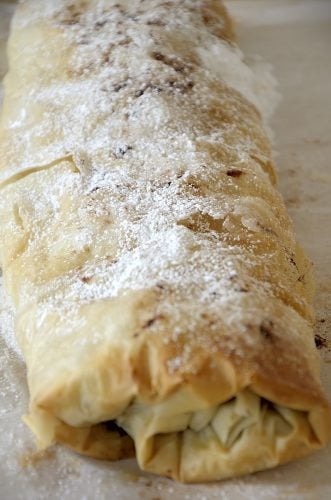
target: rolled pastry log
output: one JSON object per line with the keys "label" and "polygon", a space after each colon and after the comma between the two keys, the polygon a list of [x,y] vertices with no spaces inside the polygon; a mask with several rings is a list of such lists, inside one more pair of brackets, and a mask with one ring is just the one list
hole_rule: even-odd
{"label": "rolled pastry log", "polygon": [[15,307],[17,336],[27,365],[31,407],[25,419],[43,449],[57,440],[88,456],[114,460],[135,455],[142,469],[188,482],[215,480],[267,468],[305,455],[327,443],[330,418],[328,405],[319,380],[319,359],[314,345],[311,265],[297,244],[282,198],[277,192],[269,145],[258,109],[248,100],[244,85],[238,91],[236,75],[245,67],[238,54],[229,18],[220,1],[36,0],[22,2],[15,14],[9,44],[10,71],[5,80],[5,98],[1,121],[1,219],[0,252],[5,285]]}

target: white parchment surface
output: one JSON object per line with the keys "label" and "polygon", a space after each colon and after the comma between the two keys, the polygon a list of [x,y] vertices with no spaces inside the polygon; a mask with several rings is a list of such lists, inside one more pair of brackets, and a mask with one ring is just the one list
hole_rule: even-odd
{"label": "white parchment surface", "polygon": [[[331,85],[331,0],[227,0],[227,4],[236,19],[240,45],[248,56],[258,54],[265,60],[272,63],[282,97],[272,123],[275,139],[280,188],[294,222],[299,239],[314,262],[317,281],[317,294],[316,298],[317,322],[316,332],[327,344],[321,348],[323,382],[331,400],[331,335],[327,339],[331,323]],[[149,475],[139,471],[134,461],[110,463],[82,458],[59,446],[53,448],[41,456],[33,456],[34,438],[21,420],[28,403],[24,364],[16,350],[9,305],[3,299],[0,303],[0,498],[4,500],[70,499],[151,500],[201,500],[218,499],[232,500],[324,499],[331,498],[331,447],[294,463],[238,479],[206,485],[181,485],[170,480]],[[4,47],[12,5],[0,1],[0,78],[5,72]]]}

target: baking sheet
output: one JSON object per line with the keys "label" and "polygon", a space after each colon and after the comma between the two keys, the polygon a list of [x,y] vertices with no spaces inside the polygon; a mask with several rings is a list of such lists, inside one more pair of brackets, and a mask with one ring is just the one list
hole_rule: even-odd
{"label": "baking sheet", "polygon": [[[227,0],[227,4],[236,19],[241,46],[247,54],[258,54],[273,64],[282,98],[273,120],[280,188],[295,224],[298,237],[314,262],[317,281],[317,334],[321,340],[322,378],[331,400],[331,338],[328,344],[327,336],[331,321],[331,164],[331,122],[330,118],[331,100],[330,82],[331,78],[330,50],[331,44],[331,2],[327,0]],[[190,500],[229,499],[322,499],[331,498],[331,447],[300,461],[238,479],[206,485],[181,485],[167,479],[155,477],[139,471],[134,461],[110,463],[82,458],[59,446],[39,455],[34,454],[34,439],[21,420],[21,416],[26,410],[28,401],[24,364],[16,352],[14,339],[10,334],[12,321],[7,304],[1,303],[0,309],[0,363],[0,498],[6,500],[68,499],[72,500],[135,499],[157,500],[176,499]],[[7,21],[12,9],[8,3],[0,2],[0,74],[5,70],[3,52]]]}

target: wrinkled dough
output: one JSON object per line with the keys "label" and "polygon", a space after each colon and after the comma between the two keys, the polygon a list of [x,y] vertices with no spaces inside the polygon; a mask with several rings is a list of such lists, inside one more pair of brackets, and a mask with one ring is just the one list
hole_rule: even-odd
{"label": "wrinkled dough", "polygon": [[261,117],[256,81],[236,47],[230,19],[220,1],[106,0],[38,0],[21,2],[13,19],[8,51],[10,70],[5,80],[5,98],[0,123],[0,259],[5,286],[15,308],[16,334],[26,362],[31,405],[25,420],[36,435],[41,449],[59,441],[86,455],[114,461],[136,455],[142,469],[186,481],[213,480],[262,469],[302,456],[328,442],[329,408],[319,380],[319,357],[314,345],[311,264],[298,245],[282,198],[277,191],[270,144]]}
{"label": "wrinkled dough", "polygon": [[[215,480],[250,471],[252,467],[251,457],[260,464],[258,468],[268,468],[276,464],[286,443],[292,441],[298,446],[307,447],[317,442],[308,420],[307,413],[280,407],[261,398],[249,390],[245,390],[227,402],[193,412],[168,414],[163,404],[151,406],[133,403],[116,421],[134,440],[138,462],[143,469],[155,472],[161,468],[164,474],[186,481]],[[238,471],[238,456],[243,457],[240,462]],[[298,436],[298,428],[302,434]]]}

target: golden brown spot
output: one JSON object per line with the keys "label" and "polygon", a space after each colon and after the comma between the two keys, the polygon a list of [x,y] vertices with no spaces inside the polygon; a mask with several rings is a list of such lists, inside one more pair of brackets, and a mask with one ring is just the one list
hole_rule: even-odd
{"label": "golden brown spot", "polygon": [[160,61],[168,66],[173,68],[176,72],[183,72],[186,70],[190,69],[190,65],[184,62],[178,58],[173,56],[168,56],[159,52],[154,52],[153,51],[152,56],[155,60]]}
{"label": "golden brown spot", "polygon": [[244,174],[243,173],[241,170],[237,169],[231,169],[227,170],[227,175],[231,177],[239,177]]}
{"label": "golden brown spot", "polygon": [[273,330],[274,324],[272,320],[266,319],[262,321],[259,327],[260,334],[266,339],[269,340],[273,340],[274,338],[274,334]]}
{"label": "golden brown spot", "polygon": [[80,278],[83,283],[89,283],[92,279],[92,277],[90,276],[84,276]]}
{"label": "golden brown spot", "polygon": [[156,19],[154,20],[149,20],[145,23],[148,25],[155,26],[159,26],[161,27],[166,26],[166,23],[160,20],[161,19]]}
{"label": "golden brown spot", "polygon": [[316,348],[319,349],[326,348],[327,346],[327,339],[318,334],[315,334],[315,339],[314,337]]}
{"label": "golden brown spot", "polygon": [[177,225],[181,225],[195,232],[205,233],[213,231],[220,232],[222,231],[223,219],[216,219],[209,215],[205,214],[198,212],[200,213],[193,214],[188,218],[177,221]]}
{"label": "golden brown spot", "polygon": [[160,314],[148,320],[142,327],[144,329],[151,327],[157,320],[161,320],[164,319],[164,316]]}

